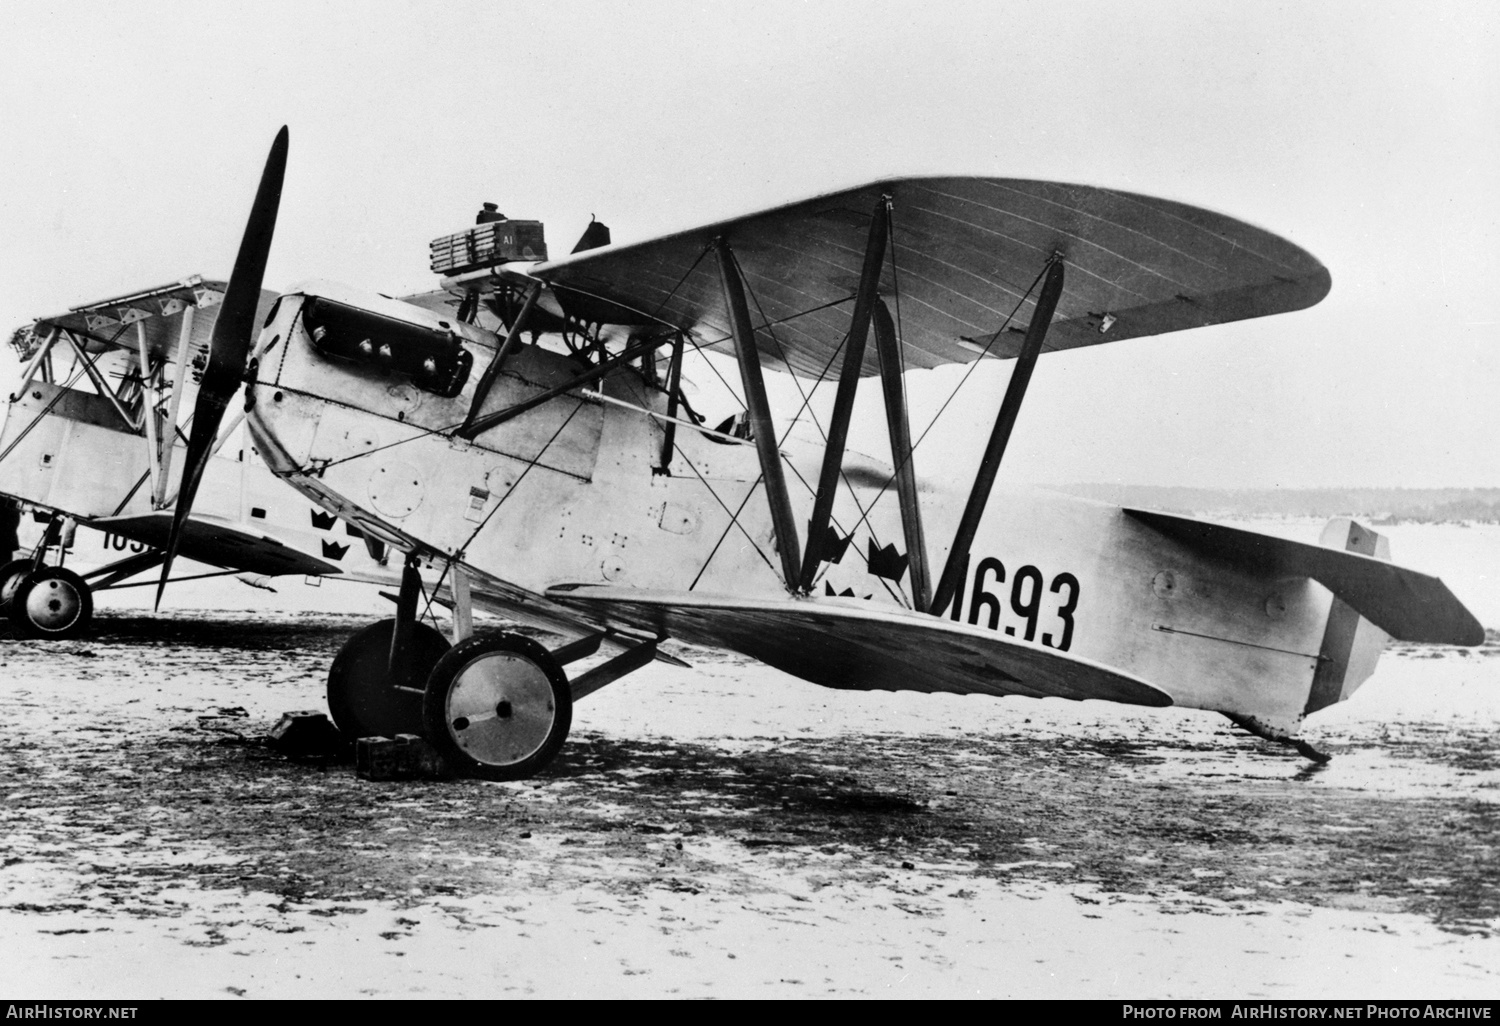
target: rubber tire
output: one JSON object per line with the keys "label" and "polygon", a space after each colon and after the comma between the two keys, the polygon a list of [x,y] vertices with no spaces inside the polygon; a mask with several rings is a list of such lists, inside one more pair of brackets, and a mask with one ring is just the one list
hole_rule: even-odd
{"label": "rubber tire", "polygon": [[[14,591],[7,613],[17,635],[24,638],[58,640],[76,638],[87,630],[92,620],[93,606],[91,589],[78,574],[64,568],[45,566],[28,574]],[[70,589],[78,601],[76,615],[66,622],[53,626],[37,622],[30,613],[34,602],[47,602],[47,592],[56,589]]]}
{"label": "rubber tire", "polygon": [[430,672],[450,646],[443,634],[421,621],[413,625],[413,647],[410,676],[404,681],[392,680],[389,670],[389,651],[396,620],[386,619],[363,628],[347,640],[330,667],[326,695],[331,718],[342,734],[350,740],[375,736],[393,737],[399,733],[421,734],[423,721],[423,695],[395,690],[395,684],[421,689]]}
{"label": "rubber tire", "polygon": [[35,567],[34,561],[31,557],[12,560],[0,566],[0,615],[7,615],[12,595],[21,582]]}
{"label": "rubber tire", "polygon": [[[428,681],[424,698],[424,716],[427,739],[442,755],[456,773],[496,781],[518,780],[533,776],[548,765],[564,744],[571,725],[572,703],[571,690],[565,673],[546,648],[531,639],[515,634],[490,634],[473,636],[453,647],[434,667]],[[483,761],[459,743],[449,718],[449,695],[464,675],[478,660],[502,653],[534,664],[550,686],[550,723],[542,740],[523,756],[500,763]]]}

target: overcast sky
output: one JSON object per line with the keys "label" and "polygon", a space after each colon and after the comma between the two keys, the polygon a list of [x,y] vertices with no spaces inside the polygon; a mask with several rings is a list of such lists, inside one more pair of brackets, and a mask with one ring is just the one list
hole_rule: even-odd
{"label": "overcast sky", "polygon": [[[7,3],[0,77],[0,324],[7,330],[42,314],[195,273],[226,276],[266,149],[280,124],[291,125],[291,159],[267,286],[322,276],[393,294],[431,288],[426,242],[467,225],[481,200],[545,224],[554,253],[564,253],[594,213],[624,242],[896,173],[968,174],[1069,180],[1159,195],[1222,211],[1291,238],[1331,268],[1333,293],[1310,311],[1049,356],[1040,363],[1003,475],[1033,482],[1109,481],[1230,487],[1500,485],[1500,4],[1488,3],[1164,3],[645,3],[73,3]],[[918,462],[929,475],[979,448],[1008,373],[1008,362],[976,374]],[[913,401],[920,407],[953,386],[953,371],[913,375]]]}

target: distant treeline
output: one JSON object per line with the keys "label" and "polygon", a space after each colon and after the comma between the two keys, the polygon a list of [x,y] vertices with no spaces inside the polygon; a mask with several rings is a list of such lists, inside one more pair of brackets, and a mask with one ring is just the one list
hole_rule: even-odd
{"label": "distant treeline", "polygon": [[1348,515],[1364,517],[1376,523],[1418,522],[1423,523],[1471,522],[1500,523],[1500,488],[1428,488],[1220,489],[1102,484],[1061,485],[1059,491],[1120,505],[1186,513],[1196,512],[1250,516],[1294,516],[1329,517]]}

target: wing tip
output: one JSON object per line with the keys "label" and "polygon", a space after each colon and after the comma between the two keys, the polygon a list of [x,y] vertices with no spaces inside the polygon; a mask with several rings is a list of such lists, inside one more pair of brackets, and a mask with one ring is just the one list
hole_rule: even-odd
{"label": "wing tip", "polygon": [[1175,699],[1168,693],[1154,686],[1150,686],[1151,690],[1150,700],[1134,703],[1144,706],[1155,708],[1164,708],[1176,705]]}
{"label": "wing tip", "polygon": [[1487,631],[1477,618],[1465,607],[1460,606],[1463,616],[1460,622],[1453,624],[1455,640],[1443,642],[1449,644],[1466,647],[1476,647],[1484,645],[1488,637]]}
{"label": "wing tip", "polygon": [[1331,292],[1332,284],[1331,272],[1308,253],[1309,258],[1317,264],[1316,269],[1302,279],[1303,293],[1301,305],[1290,307],[1287,312],[1312,307],[1320,302]]}

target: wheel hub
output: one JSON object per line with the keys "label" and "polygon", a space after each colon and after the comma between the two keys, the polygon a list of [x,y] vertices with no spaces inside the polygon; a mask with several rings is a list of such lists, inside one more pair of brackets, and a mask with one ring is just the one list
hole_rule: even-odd
{"label": "wheel hub", "polygon": [[478,656],[459,671],[447,695],[446,716],[454,740],[467,755],[486,766],[506,766],[522,761],[537,752],[547,741],[557,714],[551,682],[541,668],[525,656],[507,652],[492,652]]}
{"label": "wheel hub", "polygon": [[42,581],[32,588],[26,599],[26,611],[32,622],[44,630],[53,631],[64,629],[74,622],[80,614],[83,602],[76,590],[66,581],[53,578]]}

